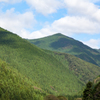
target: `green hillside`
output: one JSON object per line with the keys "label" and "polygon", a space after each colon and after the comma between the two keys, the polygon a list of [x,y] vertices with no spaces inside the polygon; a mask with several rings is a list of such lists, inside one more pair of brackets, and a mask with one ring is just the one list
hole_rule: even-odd
{"label": "green hillside", "polygon": [[39,49],[39,48],[18,36],[17,35],[7,31],[1,28],[0,29],[0,58],[8,63],[9,65],[18,70],[18,72],[27,77],[31,79],[40,85],[41,89],[45,90],[46,92],[51,93],[58,95],[61,94],[65,94],[70,95],[75,94],[79,91],[81,90],[81,89],[84,85],[71,71],[60,62],[54,57],[51,55],[44,52],[46,51]]}
{"label": "green hillside", "polygon": [[[24,76],[17,71],[17,70],[10,66],[5,62],[0,59],[0,100],[44,100],[44,98],[46,95],[45,91],[44,93],[42,89],[40,92],[38,85],[32,80]],[[34,89],[34,85],[36,87],[38,87],[38,89]]]}
{"label": "green hillside", "polygon": [[100,67],[97,66],[93,64],[87,62],[83,60],[72,55],[66,53],[62,53],[53,51],[45,50],[46,53],[47,51],[47,53],[52,55],[60,62],[71,71],[78,77],[76,78],[79,78],[82,82],[87,83],[89,81],[93,81],[96,77],[97,76],[100,74]]}
{"label": "green hillside", "polygon": [[94,84],[98,84],[96,83],[100,82],[100,75],[94,79],[93,82]]}
{"label": "green hillside", "polygon": [[100,52],[100,49],[95,49],[99,52]]}
{"label": "green hillside", "polygon": [[100,53],[96,50],[89,47],[83,44],[83,43],[76,40],[72,38],[66,36],[59,33],[51,36],[50,36],[38,39],[28,39],[28,41],[43,49],[45,49],[55,51],[67,53],[74,55],[77,57],[78,57],[86,61],[94,64],[100,66]]}

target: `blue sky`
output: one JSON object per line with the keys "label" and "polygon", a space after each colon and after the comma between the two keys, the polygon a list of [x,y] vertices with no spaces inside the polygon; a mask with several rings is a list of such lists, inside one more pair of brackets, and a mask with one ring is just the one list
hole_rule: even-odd
{"label": "blue sky", "polygon": [[12,32],[17,34],[23,38],[34,39],[43,37],[55,34],[56,33],[61,33],[65,35],[73,38],[77,40],[81,41],[85,44],[93,48],[100,48],[100,0],[0,0],[0,27],[4,28]]}

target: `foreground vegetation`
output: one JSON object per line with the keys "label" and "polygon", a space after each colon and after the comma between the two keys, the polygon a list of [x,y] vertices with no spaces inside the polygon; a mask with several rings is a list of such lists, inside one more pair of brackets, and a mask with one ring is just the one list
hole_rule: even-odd
{"label": "foreground vegetation", "polygon": [[[83,95],[82,100],[100,100],[100,81],[96,83],[91,82],[89,81],[86,85],[86,87],[84,91],[83,90]],[[100,78],[100,77],[99,76],[99,78]]]}
{"label": "foreground vegetation", "polygon": [[0,100],[100,100],[100,77],[98,77],[94,80],[93,84],[92,82],[88,82],[86,85],[86,87],[83,92],[83,98],[82,95],[78,96],[77,95],[75,96],[55,96],[51,94],[47,93],[43,90],[42,90],[37,83],[32,80],[26,77],[21,74],[15,69],[5,62],[0,59]]}
{"label": "foreground vegetation", "polygon": [[46,92],[42,89],[41,88],[38,84],[31,79],[28,78],[19,73],[18,70],[15,69],[5,62],[0,59],[0,100],[75,100],[73,99],[77,97],[75,96],[55,96],[50,94]]}
{"label": "foreground vegetation", "polygon": [[0,59],[0,100],[44,100],[44,98],[46,95],[46,94],[42,89],[41,91],[38,89],[34,89],[34,85],[36,87],[38,87],[38,86],[33,80],[29,79],[21,74],[15,69],[10,66],[5,62]]}

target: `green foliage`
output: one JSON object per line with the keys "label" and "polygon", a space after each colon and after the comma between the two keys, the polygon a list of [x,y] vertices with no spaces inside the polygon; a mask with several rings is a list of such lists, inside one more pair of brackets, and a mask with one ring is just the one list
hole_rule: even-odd
{"label": "green foliage", "polygon": [[83,95],[82,100],[100,100],[100,80],[97,84],[93,82],[92,84],[92,82],[88,82],[86,85],[86,87],[83,92]]}
{"label": "green foliage", "polygon": [[82,82],[86,84],[89,80],[92,81],[96,78],[96,75],[97,77],[100,73],[100,67],[97,66],[90,63],[86,62],[81,59],[69,54],[57,52],[49,51],[50,50],[45,50],[46,53],[47,51],[47,53],[52,55],[60,62],[71,71],[76,75],[74,76],[78,76],[76,77],[82,81]]}
{"label": "green foliage", "polygon": [[34,90],[33,86],[37,86],[37,84],[30,79],[29,79],[21,74],[15,69],[10,66],[5,62],[1,60],[0,61],[0,100],[43,100],[43,99],[46,94],[46,92],[44,96],[44,93],[39,91],[40,90]]}
{"label": "green foliage", "polygon": [[93,90],[93,100],[100,100],[100,82],[98,84],[97,82],[97,86],[96,84]]}
{"label": "green foliage", "polygon": [[100,82],[100,75],[98,76],[94,79],[93,83],[96,84]]}
{"label": "green foliage", "polygon": [[93,100],[92,87],[92,82],[88,82],[86,85],[86,88],[83,92],[83,96],[82,100]]}
{"label": "green foliage", "polygon": [[67,97],[61,96],[57,96],[57,97],[53,95],[49,95],[45,97],[44,100],[70,100],[65,98]]}
{"label": "green foliage", "polygon": [[26,39],[33,44],[34,44],[39,47],[43,49],[54,51],[60,52],[67,53],[74,55],[86,61],[96,65],[100,66],[100,52],[98,52],[99,50],[98,51],[87,46],[83,44],[83,43],[73,39],[73,38],[68,37],[59,33],[51,36],[50,36],[38,39]]}
{"label": "green foliage", "polygon": [[59,100],[56,96],[52,95],[47,95],[49,96],[46,96],[44,100]]}
{"label": "green foliage", "polygon": [[68,100],[63,96],[58,96],[57,98],[60,100]]}
{"label": "green foliage", "polygon": [[8,63],[9,63],[9,65],[13,66],[13,68],[17,69],[20,73],[28,78],[32,79],[34,81],[39,84],[42,89],[48,93],[56,95],[64,94],[68,95],[75,94],[79,91],[81,90],[84,85],[71,71],[60,62],[54,57],[52,55],[48,54],[43,50],[39,48],[27,41],[28,40],[23,39],[15,34],[12,33],[2,29],[0,29],[0,58]]}
{"label": "green foliage", "polygon": [[[45,96],[48,98],[48,97],[58,99],[66,99],[63,97],[65,97],[69,100],[73,100],[77,98],[81,98],[81,95],[77,94],[78,93],[80,92],[85,83],[89,80],[93,80],[94,77],[95,79],[95,75],[98,76],[99,74],[100,68],[75,57],[64,53],[60,53],[43,50],[37,47],[26,40],[8,31],[1,28],[0,29],[0,58],[3,60],[0,60],[0,100],[43,100]],[[99,93],[97,91],[98,87],[93,90],[94,95]],[[60,34],[56,34],[59,38],[63,35]],[[74,40],[70,38],[67,39],[71,39],[68,41],[70,41]],[[48,94],[54,94],[52,95],[46,96]],[[56,36],[55,34],[55,36],[53,39],[54,40]],[[58,95],[62,95],[63,96],[58,96]],[[53,40],[51,39],[51,40],[49,42]],[[39,42],[40,41],[36,42],[39,43]]]}

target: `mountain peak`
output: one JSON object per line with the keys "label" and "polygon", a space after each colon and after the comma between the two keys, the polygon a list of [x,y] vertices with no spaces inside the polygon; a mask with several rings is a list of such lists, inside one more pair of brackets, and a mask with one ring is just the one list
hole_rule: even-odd
{"label": "mountain peak", "polygon": [[64,36],[64,35],[60,33],[57,33],[53,35],[60,36]]}
{"label": "mountain peak", "polygon": [[57,33],[54,35],[63,35],[61,33]]}
{"label": "mountain peak", "polygon": [[41,48],[43,49],[47,49],[48,50],[62,52],[71,54],[76,56],[86,61],[94,64],[100,66],[100,63],[97,63],[100,61],[97,59],[100,59],[100,50],[98,50],[98,51],[91,48],[79,41],[65,35],[60,33],[57,33],[50,36],[46,37],[45,37],[41,39],[33,40],[30,41],[29,39],[29,41],[35,45],[36,45]]}

